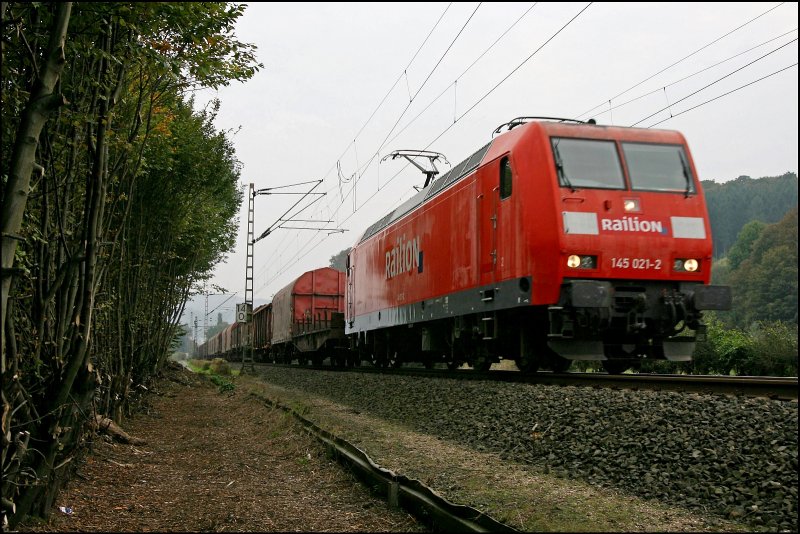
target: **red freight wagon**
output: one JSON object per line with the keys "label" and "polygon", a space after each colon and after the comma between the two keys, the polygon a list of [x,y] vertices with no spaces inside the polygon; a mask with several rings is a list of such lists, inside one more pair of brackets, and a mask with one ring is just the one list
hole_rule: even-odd
{"label": "red freight wagon", "polygon": [[254,358],[258,361],[263,361],[268,359],[272,337],[272,304],[270,303],[258,307],[252,314],[253,320],[252,324],[253,332],[253,344]]}
{"label": "red freight wagon", "polygon": [[345,273],[331,268],[327,267],[306,272],[298,278],[275,294],[272,303],[272,350],[277,359],[288,363],[294,358],[300,358],[302,363],[310,359],[318,363],[334,348],[344,345],[344,295]]}
{"label": "red freight wagon", "polygon": [[234,323],[225,328],[221,333],[220,343],[220,347],[221,355],[226,358],[230,360],[231,358],[233,347],[233,331],[237,324],[238,323]]}
{"label": "red freight wagon", "polygon": [[430,363],[443,360],[456,367],[465,361],[482,369],[502,357],[514,358],[520,368],[529,372],[543,365],[561,371],[574,359],[601,359],[609,372],[618,372],[645,357],[690,360],[696,335],[675,336],[687,327],[702,336],[701,309],[727,309],[730,305],[730,288],[710,285],[712,242],[704,197],[688,146],[682,134],[672,131],[516,120],[503,133],[369,228],[349,253],[346,326],[362,356],[393,365],[399,357]]}

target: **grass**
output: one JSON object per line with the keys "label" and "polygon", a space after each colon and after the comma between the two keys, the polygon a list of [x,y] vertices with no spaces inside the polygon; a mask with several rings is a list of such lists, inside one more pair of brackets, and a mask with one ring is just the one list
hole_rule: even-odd
{"label": "grass", "polygon": [[204,360],[191,360],[188,362],[190,369],[196,373],[209,376],[210,380],[218,387],[220,393],[223,393],[235,390],[235,384],[222,376],[226,376],[235,377],[239,375],[239,371],[232,371],[228,362],[222,359],[216,359],[212,361]]}
{"label": "grass", "polygon": [[219,392],[222,393],[235,390],[235,385],[231,381],[227,380],[219,375],[211,374],[210,378],[213,383],[218,386]]}
{"label": "grass", "polygon": [[188,364],[192,371],[202,374],[210,374],[210,361],[206,360],[201,360],[193,359],[189,360]]}
{"label": "grass", "polygon": [[307,415],[311,412],[311,408],[306,404],[302,402],[292,402],[288,405],[294,412],[301,416]]}

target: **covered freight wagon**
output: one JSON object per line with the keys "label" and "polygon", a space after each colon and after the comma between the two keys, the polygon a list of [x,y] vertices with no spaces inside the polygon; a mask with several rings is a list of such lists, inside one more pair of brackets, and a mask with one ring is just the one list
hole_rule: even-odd
{"label": "covered freight wagon", "polygon": [[269,359],[270,348],[272,340],[272,303],[259,306],[253,313],[253,319],[252,323],[253,335],[252,345],[256,361],[264,361]]}
{"label": "covered freight wagon", "polygon": [[280,360],[288,362],[297,357],[319,361],[326,356],[331,355],[334,348],[347,345],[344,336],[344,297],[345,273],[329,267],[325,267],[306,272],[281,290],[274,297],[272,303],[272,352]]}

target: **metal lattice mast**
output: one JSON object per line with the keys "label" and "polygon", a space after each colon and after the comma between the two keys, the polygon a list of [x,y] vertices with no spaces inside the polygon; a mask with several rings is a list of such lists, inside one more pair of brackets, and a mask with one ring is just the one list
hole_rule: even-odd
{"label": "metal lattice mast", "polygon": [[248,220],[247,243],[245,298],[245,312],[246,316],[244,326],[244,344],[242,356],[242,374],[247,370],[254,371],[252,324],[253,295],[254,289],[253,277],[254,267],[254,201],[255,197],[254,184],[250,182],[249,186],[248,203]]}
{"label": "metal lattice mast", "polygon": [[203,333],[204,335],[203,339],[205,343],[208,339],[208,295],[206,292],[205,299],[205,310],[203,328]]}
{"label": "metal lattice mast", "polygon": [[[278,228],[289,228],[282,225],[287,222],[300,222],[301,220],[291,217],[284,219],[303,199],[310,195],[325,195],[325,193],[314,193],[313,189],[322,184],[322,179],[281,186],[256,190],[253,183],[249,184],[248,205],[248,222],[246,272],[245,303],[241,305],[237,304],[237,312],[236,323],[243,323],[242,342],[242,365],[241,372],[244,373],[249,370],[255,373],[253,344],[254,340],[253,310],[254,290],[253,286],[254,246],[255,242],[262,239]],[[274,223],[257,238],[254,238],[254,200],[256,195],[287,194],[302,195],[301,199],[295,203]],[[311,183],[315,184],[310,190],[304,193],[300,192],[284,192],[276,193],[272,190],[302,185]],[[292,227],[292,229],[301,229],[326,230],[323,228],[314,228]],[[329,233],[345,231],[340,229],[329,229]],[[297,210],[301,211],[306,208]]]}

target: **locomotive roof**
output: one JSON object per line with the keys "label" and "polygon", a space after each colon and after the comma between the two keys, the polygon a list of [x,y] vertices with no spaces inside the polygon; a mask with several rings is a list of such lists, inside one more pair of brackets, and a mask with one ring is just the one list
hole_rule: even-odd
{"label": "locomotive roof", "polygon": [[[364,233],[358,243],[363,242],[405,215],[448,187],[472,173],[480,164],[492,144],[493,140],[482,147],[442,176],[435,180],[408,200],[373,224]],[[647,129],[619,127],[591,124],[582,125],[565,124],[561,122],[542,122],[536,121],[549,135],[557,135],[568,131],[573,132],[577,129],[584,129],[588,127],[595,131],[603,130],[608,131],[615,131],[617,136],[624,139],[625,135],[621,132],[637,131],[637,136],[645,136],[648,140],[664,142],[666,141],[679,142],[683,139],[680,133],[670,130]]]}
{"label": "locomotive roof", "polygon": [[386,227],[420,205],[425,201],[459,180],[468,175],[477,168],[491,145],[489,142],[449,171],[431,183],[408,200],[373,224],[367,229],[359,241],[361,243],[382,229]]}

